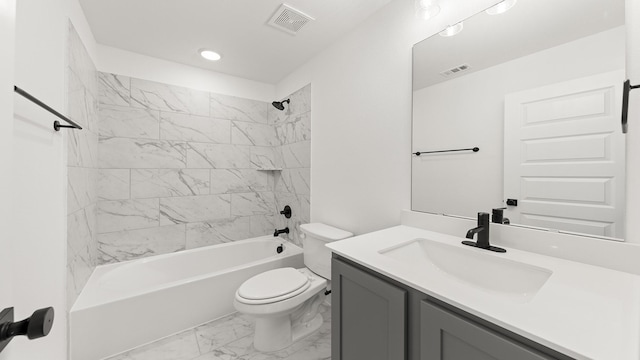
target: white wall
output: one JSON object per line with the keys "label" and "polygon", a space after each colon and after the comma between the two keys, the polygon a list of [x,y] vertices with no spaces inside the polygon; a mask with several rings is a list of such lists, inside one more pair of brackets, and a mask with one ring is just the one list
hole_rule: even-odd
{"label": "white wall", "polygon": [[[416,91],[413,95],[413,151],[419,151],[479,146],[481,150],[476,154],[467,153],[413,157],[412,208],[421,211],[452,214],[474,217],[479,209],[489,209],[503,206],[504,99],[506,94],[557,83],[587,76],[624,69],[625,30],[622,26],[510,61]],[[464,106],[460,106],[460,97],[464,98]],[[457,179],[460,183],[453,184],[451,179]]]}
{"label": "white wall", "polygon": [[[11,207],[11,194],[12,178],[4,171],[11,169],[12,147],[13,115],[14,39],[15,21],[15,0],[0,0],[0,43],[4,47],[0,54],[0,123],[4,125],[0,134],[0,167],[4,169],[0,179],[0,202],[0,271],[3,275],[3,288],[0,292],[0,310],[14,305],[13,292],[12,236]],[[12,347],[7,347],[0,355],[0,359],[6,360],[13,356]]]}
{"label": "white wall", "polygon": [[[56,311],[56,317],[52,331],[46,338],[30,341],[23,337],[15,339],[10,345],[16,359],[66,359],[67,350],[66,287],[66,190],[67,186],[66,167],[66,131],[56,132],[52,129],[53,117],[16,94],[13,136],[13,163],[11,167],[11,195],[13,204],[11,218],[13,226],[12,241],[15,275],[17,279],[14,290],[15,296],[16,318],[21,319],[30,315],[36,309],[53,305]],[[22,0],[17,3],[15,45],[15,84],[37,97],[55,109],[65,112],[65,78],[68,24],[69,16],[75,22],[83,22],[76,0]],[[91,40],[92,36],[85,33],[83,38]]]}
{"label": "white wall", "polygon": [[98,71],[121,75],[199,90],[269,102],[275,100],[275,85],[245,79],[160,59],[102,45],[97,45],[98,57],[96,64]]}
{"label": "white wall", "polygon": [[[629,128],[627,135],[627,217],[627,228],[626,233],[628,241],[640,243],[640,222],[633,220],[640,219],[640,173],[640,168],[637,163],[640,163],[640,89],[631,90],[628,122]],[[640,3],[636,0],[626,0],[627,53],[626,66],[627,76],[631,81],[631,85],[640,85]]]}
{"label": "white wall", "polygon": [[[494,0],[442,0],[440,14],[430,21],[419,21],[413,17],[413,0],[396,0],[374,14],[351,33],[298,69],[277,84],[275,97],[280,97],[310,82],[313,88],[312,95],[314,114],[312,121],[312,185],[311,211],[312,221],[322,221],[360,233],[382,228],[398,223],[400,209],[410,207],[410,188],[411,60],[411,48],[413,44],[498,2]],[[632,106],[630,110],[630,132],[627,136],[627,219],[640,218],[640,204],[632,199],[640,199],[640,170],[636,165],[640,156],[640,89],[632,93]],[[634,84],[640,84],[640,4],[634,0],[626,0],[627,26],[633,34],[627,39],[628,50],[627,71]],[[640,241],[640,223],[628,221],[628,241]]]}
{"label": "white wall", "polygon": [[311,216],[313,221],[323,222],[349,230],[359,234],[398,224],[400,220],[400,210],[410,207],[411,80],[412,44],[493,4],[496,0],[443,0],[441,14],[431,21],[420,21],[414,18],[414,0],[396,0],[375,13],[355,30],[277,84],[276,97],[280,97],[311,82],[313,107],[312,132]]}

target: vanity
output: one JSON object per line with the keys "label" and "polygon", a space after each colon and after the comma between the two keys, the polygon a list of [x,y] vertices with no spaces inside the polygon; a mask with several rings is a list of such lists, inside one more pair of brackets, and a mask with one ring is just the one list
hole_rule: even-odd
{"label": "vanity", "polygon": [[475,225],[472,220],[404,211],[402,225],[326,245],[333,250],[332,276],[332,360],[382,359],[402,360],[463,359],[599,359],[634,360],[640,357],[640,271],[632,258],[640,256],[640,247],[630,244],[618,245],[614,260],[606,267],[578,261],[588,261],[582,255],[574,254],[579,246],[595,260],[604,240],[582,238],[580,244],[574,236],[556,233],[536,244],[535,239],[541,237],[540,231],[492,224],[492,242],[506,249],[507,253],[496,253],[463,245],[465,229]]}
{"label": "vanity", "polygon": [[[506,13],[483,12],[413,45],[413,93],[411,168],[411,211],[403,211],[401,225],[326,245],[332,250],[332,360],[506,360],[557,359],[640,360],[640,245],[625,242],[625,175],[625,138],[621,123],[623,84],[625,77],[625,0],[520,0]],[[473,235],[484,245],[489,225],[491,245],[507,250],[503,254],[461,244]],[[499,212],[497,223],[489,223],[487,215],[475,216],[494,209]]]}

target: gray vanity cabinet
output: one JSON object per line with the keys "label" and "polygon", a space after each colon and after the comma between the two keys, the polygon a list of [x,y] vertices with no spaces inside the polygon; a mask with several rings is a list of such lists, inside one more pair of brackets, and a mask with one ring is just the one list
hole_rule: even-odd
{"label": "gray vanity cabinet", "polygon": [[427,301],[423,301],[420,308],[421,326],[420,346],[421,350],[421,360],[525,360],[545,360],[556,359],[540,353],[491,330],[433,304]]}
{"label": "gray vanity cabinet", "polygon": [[551,360],[571,360],[571,358],[443,302],[358,264],[334,254],[332,261],[332,360]]}
{"label": "gray vanity cabinet", "polygon": [[406,313],[407,291],[391,284],[371,274],[333,258],[332,270],[332,360],[406,360]]}

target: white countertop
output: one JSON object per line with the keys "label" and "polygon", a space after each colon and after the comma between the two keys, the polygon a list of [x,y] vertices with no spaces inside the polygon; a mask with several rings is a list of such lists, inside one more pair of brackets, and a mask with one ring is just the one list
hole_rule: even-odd
{"label": "white countertop", "polygon": [[[340,241],[326,244],[333,252],[409,286],[550,348],[577,359],[620,360],[640,360],[640,276],[577,262],[537,254],[506,247],[507,253],[501,254],[464,246],[460,243],[463,238],[402,225]],[[523,303],[512,302],[439,271],[417,271],[416,267],[399,261],[379,253],[379,251],[417,238],[422,238],[454,245],[551,270],[553,274],[530,301]]]}

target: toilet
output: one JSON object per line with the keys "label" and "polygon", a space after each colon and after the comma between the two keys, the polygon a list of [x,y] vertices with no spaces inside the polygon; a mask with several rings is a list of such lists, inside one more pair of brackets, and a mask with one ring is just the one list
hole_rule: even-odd
{"label": "toilet", "polygon": [[254,346],[257,350],[267,352],[280,350],[317,330],[324,323],[318,308],[325,298],[325,294],[331,275],[331,251],[325,247],[326,243],[352,237],[352,233],[320,223],[300,224],[303,236],[303,248],[305,268],[279,268],[261,273],[245,281],[235,293],[234,308],[241,313],[247,314],[255,319]]}

